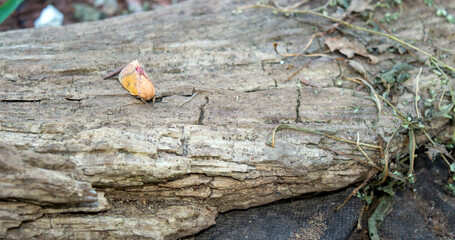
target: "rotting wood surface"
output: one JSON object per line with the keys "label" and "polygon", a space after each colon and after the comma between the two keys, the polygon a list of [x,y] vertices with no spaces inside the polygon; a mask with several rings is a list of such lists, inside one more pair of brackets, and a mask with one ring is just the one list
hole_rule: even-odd
{"label": "rotting wood surface", "polygon": [[[312,34],[311,25],[262,10],[250,10],[238,16],[230,13],[239,4],[234,1],[190,1],[183,4],[150,12],[101,21],[47,29],[0,32],[0,78],[2,87],[0,93],[0,236],[12,239],[47,238],[139,238],[174,239],[196,233],[214,224],[218,212],[251,207],[310,192],[329,191],[345,187],[364,178],[369,168],[317,147],[327,147],[359,157],[364,156],[350,145],[311,134],[304,134],[287,130],[279,132],[276,148],[267,147],[264,141],[278,123],[290,123],[355,141],[359,135],[361,142],[377,144],[378,135],[388,137],[402,123],[390,116],[377,116],[377,108],[368,91],[357,91],[354,83],[344,82],[342,88],[334,85],[341,75],[356,76],[352,69],[327,58],[313,59],[308,68],[289,82],[285,80],[293,71],[287,71],[271,45],[276,41],[283,51],[298,52]],[[135,59],[141,62],[158,90],[158,100],[153,106],[144,104],[124,90],[117,80],[102,80],[101,75]],[[447,121],[438,121],[427,130],[434,135],[445,128]],[[405,151],[406,141],[405,137],[393,146],[395,150]],[[410,86],[396,101],[414,97]],[[296,84],[298,78],[308,79],[319,87]],[[371,158],[379,159],[379,151],[364,149]],[[369,67],[372,73],[379,71],[383,65]],[[303,21],[315,22],[320,21],[310,17]],[[323,21],[320,25],[330,27],[331,23]],[[412,106],[401,106],[412,112]],[[424,83],[430,77],[421,76]]]}

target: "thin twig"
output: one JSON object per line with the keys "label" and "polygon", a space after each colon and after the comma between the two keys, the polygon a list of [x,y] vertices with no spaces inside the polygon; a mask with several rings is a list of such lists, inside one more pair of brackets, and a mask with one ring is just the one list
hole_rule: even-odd
{"label": "thin twig", "polygon": [[[391,35],[393,33],[391,32],[381,23],[376,19],[374,19],[374,22],[381,28],[389,34]],[[403,45],[405,49],[409,52],[410,55],[420,61],[422,60],[418,59],[406,45]]]}
{"label": "thin twig", "polygon": [[[381,167],[374,164],[370,164],[370,163],[356,157],[352,156],[349,155],[343,152],[332,149],[326,147],[318,146],[321,149],[328,150],[334,152],[339,155],[352,159],[359,162],[359,163],[367,165],[376,169],[380,171],[384,171],[385,170]],[[394,179],[404,182],[406,180],[394,174],[389,172],[388,175]]]}
{"label": "thin twig", "polygon": [[290,64],[290,67],[293,66],[294,63],[298,56],[303,55],[303,54],[309,47],[313,41],[316,36],[321,36],[324,34],[322,33],[315,33],[317,34],[313,34],[310,39],[306,45],[301,51],[300,53],[293,58]]}
{"label": "thin twig", "polygon": [[339,155],[352,159],[356,161],[357,161],[362,164],[367,165],[381,171],[384,169],[376,165],[365,161],[356,157],[352,156],[349,155],[343,152],[332,149],[326,147],[318,146],[321,149],[328,150],[334,152]]}
{"label": "thin twig", "polygon": [[376,95],[384,101],[391,107],[392,107],[399,116],[393,114],[393,115],[398,117],[407,123],[409,123],[409,122],[405,116],[392,104],[386,99],[380,95]]}
{"label": "thin twig", "polygon": [[439,100],[438,107],[439,112],[441,110],[441,106],[446,90],[445,88],[444,88],[440,98]]}
{"label": "thin twig", "polygon": [[380,113],[381,113],[383,108],[381,103],[379,99],[379,96],[373,87],[368,81],[361,78],[356,78],[354,79],[343,76],[341,77],[347,80],[359,83],[368,87],[370,91],[370,94],[373,101],[375,102],[378,109],[378,118]]}
{"label": "thin twig", "polygon": [[[276,132],[280,129],[291,129],[299,131],[308,133],[312,133],[324,136],[335,140],[349,143],[353,144],[357,144],[357,142],[339,138],[330,135],[317,131],[305,128],[295,126],[286,124],[281,124],[277,126],[276,126],[272,134],[272,137],[270,145],[275,148],[275,138]],[[359,145],[377,149],[381,148],[380,146],[369,144],[363,143],[359,143]]]}
{"label": "thin twig", "polygon": [[299,8],[299,7],[307,2],[308,2],[308,0],[304,0],[299,2],[295,4],[293,4],[295,5],[290,8],[293,9]]}
{"label": "thin twig", "polygon": [[[455,103],[455,99],[453,93],[450,81],[448,84],[451,97],[453,103]],[[446,78],[448,80],[450,79],[446,73],[436,64],[435,65],[438,69]]]}
{"label": "thin twig", "polygon": [[422,71],[422,67],[421,67],[419,72],[417,76],[416,77],[416,82],[415,99],[415,105],[417,117],[419,120],[421,117],[418,107],[418,100],[419,100],[418,98],[419,94],[418,96],[419,90],[419,79]]}
{"label": "thin twig", "polygon": [[365,200],[364,202],[361,209],[358,217],[357,222],[356,230],[359,231],[362,229],[362,225],[361,223],[364,215],[367,208],[367,203]]}
{"label": "thin twig", "polygon": [[326,53],[330,53],[330,50],[327,50],[320,53],[309,53],[311,54],[293,53],[283,54],[279,53],[278,48],[277,50],[278,43],[274,42],[276,43],[273,43],[275,53],[280,56],[283,57],[287,58],[288,57],[297,57],[301,56],[306,57],[326,57],[331,59],[335,59],[336,61],[336,58],[330,56],[325,54]]}
{"label": "thin twig", "polygon": [[374,20],[373,18],[374,21],[378,26],[389,34],[392,34],[392,32],[391,32],[381,23],[375,18]]}
{"label": "thin twig", "polygon": [[197,94],[198,93],[194,93],[190,98],[191,99],[186,100],[186,101],[179,105],[179,107],[181,107],[185,104],[191,101]]}
{"label": "thin twig", "polygon": [[411,128],[409,128],[408,131],[409,141],[408,145],[409,151],[409,155],[410,163],[408,173],[408,177],[412,177],[412,175],[414,168],[415,153],[416,145],[414,130]]}
{"label": "thin twig", "polygon": [[384,183],[388,175],[388,159],[390,143],[391,143],[393,139],[396,134],[401,128],[401,126],[396,130],[394,131],[391,138],[387,144],[386,148],[384,152],[385,152],[384,161],[385,162],[384,167],[383,178],[380,183],[380,184]]}
{"label": "thin twig", "polygon": [[310,60],[306,63],[290,76],[284,81],[286,82],[288,81],[295,76],[305,68],[308,67],[308,66],[311,62],[311,60]]}
{"label": "thin twig", "polygon": [[358,191],[367,185],[369,181],[375,177],[378,172],[378,170],[376,169],[371,169],[368,174],[367,178],[365,179],[363,183],[353,190],[350,195],[346,198],[344,202],[335,209],[334,211],[337,211],[342,207],[349,201],[352,196],[356,195]]}
{"label": "thin twig", "polygon": [[364,151],[359,144],[360,141],[359,132],[357,132],[357,143],[356,147],[360,150],[365,157],[370,163],[374,164],[374,163]]}
{"label": "thin twig", "polygon": [[121,66],[123,67],[120,67],[111,72],[103,77],[103,80],[105,80],[113,77],[119,73],[121,72],[121,70],[126,66]]}

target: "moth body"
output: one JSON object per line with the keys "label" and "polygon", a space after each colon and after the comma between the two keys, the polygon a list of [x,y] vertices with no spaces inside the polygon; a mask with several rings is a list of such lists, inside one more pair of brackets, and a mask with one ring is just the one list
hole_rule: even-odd
{"label": "moth body", "polygon": [[121,71],[119,75],[119,80],[123,87],[131,93],[129,94],[140,97],[143,101],[148,101],[155,98],[155,89],[153,84],[137,60],[135,60],[124,67]]}

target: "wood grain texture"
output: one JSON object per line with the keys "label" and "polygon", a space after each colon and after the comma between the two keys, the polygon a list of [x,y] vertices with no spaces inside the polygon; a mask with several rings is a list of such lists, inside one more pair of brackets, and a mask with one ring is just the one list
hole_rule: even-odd
{"label": "wood grain texture", "polygon": [[[376,144],[378,135],[388,138],[401,123],[391,116],[378,116],[375,103],[365,89],[357,92],[355,83],[345,82],[341,87],[334,84],[342,76],[357,76],[348,66],[326,58],[313,59],[308,68],[290,81],[286,80],[291,73],[275,53],[272,44],[279,41],[279,51],[298,53],[313,33],[311,26],[302,22],[318,22],[313,17],[303,17],[298,20],[275,15],[264,10],[251,10],[239,15],[230,14],[233,9],[246,3],[236,1],[190,1],[172,7],[96,22],[78,24],[57,28],[0,32],[0,142],[0,185],[18,189],[14,194],[5,187],[0,192],[0,212],[11,211],[24,216],[6,220],[0,217],[0,235],[11,239],[40,238],[137,238],[174,239],[193,234],[214,224],[218,212],[251,207],[310,192],[327,191],[343,188],[364,178],[369,168],[317,147],[328,147],[359,157],[363,156],[354,146],[313,135],[284,130],[278,133],[276,149],[266,146],[264,141],[278,123],[290,123],[355,141],[359,135],[361,142]],[[135,59],[140,60],[157,90],[157,101],[153,106],[133,97],[115,80],[102,80],[102,75]],[[429,127],[428,131],[434,136],[447,128],[448,121],[443,120]],[[369,66],[372,75],[393,64],[385,59],[381,65]],[[404,136],[394,147],[394,151],[406,151],[406,140]],[[413,97],[411,82],[408,91],[401,94],[394,102]],[[422,88],[429,87],[432,75],[422,75]],[[379,159],[379,152],[372,149],[365,149],[370,158]],[[412,20],[417,9],[410,8],[403,18]],[[299,84],[299,78],[314,82],[318,87]],[[21,209],[4,207],[13,204],[26,204],[28,208]],[[409,105],[400,107],[410,113],[415,110]],[[294,64],[303,65],[307,60],[300,59]],[[440,18],[438,24],[446,24]],[[315,44],[310,50],[319,48]]]}

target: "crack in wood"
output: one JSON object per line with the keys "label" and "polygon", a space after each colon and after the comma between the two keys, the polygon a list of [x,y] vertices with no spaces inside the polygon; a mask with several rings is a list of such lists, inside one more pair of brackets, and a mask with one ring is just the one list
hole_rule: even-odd
{"label": "crack in wood", "polygon": [[3,99],[1,100],[0,101],[1,102],[17,103],[30,102],[41,102],[41,99]]}
{"label": "crack in wood", "polygon": [[296,107],[296,117],[295,122],[297,123],[301,122],[300,117],[300,113],[299,111],[301,103],[301,90],[300,92],[301,84],[299,80],[296,85],[297,94]]}
{"label": "crack in wood", "polygon": [[68,101],[72,101],[79,102],[83,100],[83,98],[64,98]]}

